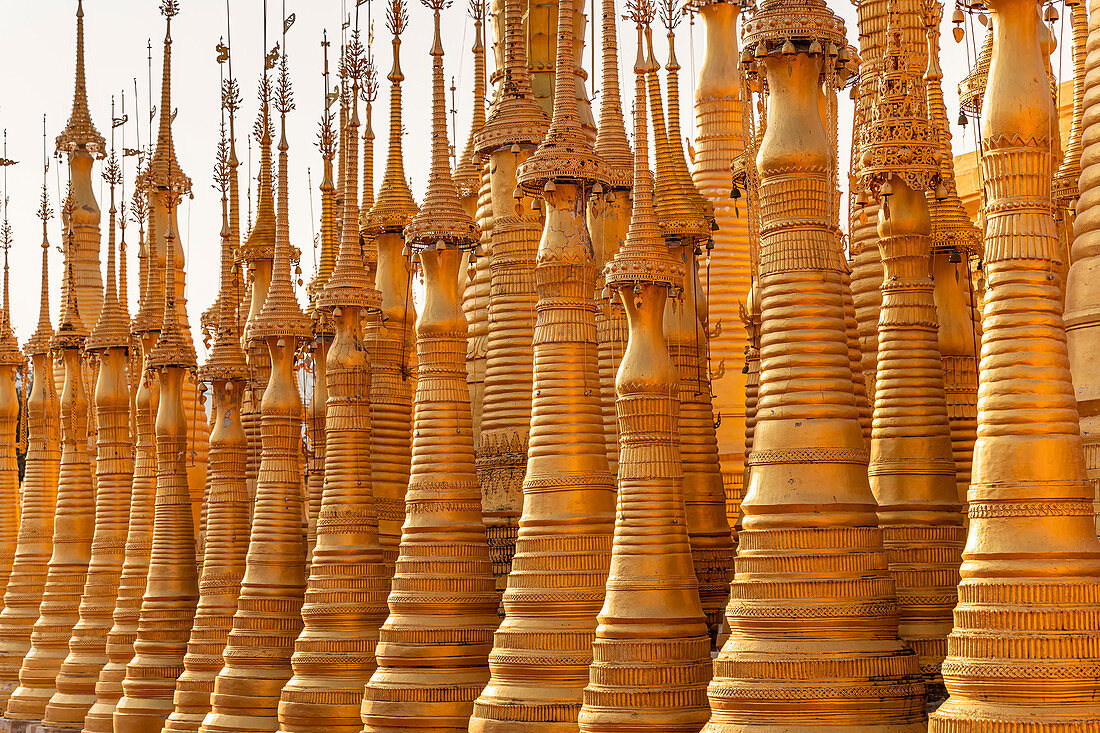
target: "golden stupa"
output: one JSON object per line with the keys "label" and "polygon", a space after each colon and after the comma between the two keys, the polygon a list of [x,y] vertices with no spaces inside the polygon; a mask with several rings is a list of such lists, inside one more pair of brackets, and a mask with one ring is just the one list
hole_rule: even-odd
{"label": "golden stupa", "polygon": [[[91,124],[100,105],[86,80],[84,7],[76,0],[75,83],[68,123],[56,142],[70,181],[54,220],[44,159],[39,326],[20,351],[25,266],[4,178],[0,351],[0,733],[780,733],[1100,733],[1098,458],[1096,231],[1100,7],[1026,0],[858,0],[854,33],[827,0],[601,0],[597,9],[575,0],[426,1],[414,19],[403,0],[342,10],[300,3],[268,48],[267,13],[240,16],[232,38],[264,35],[259,99],[241,100],[228,36],[216,44],[222,118],[174,127],[172,72],[206,73],[171,39],[180,0],[159,0],[166,24],[161,85],[146,147],[114,143],[131,110],[114,108],[109,142]],[[317,71],[319,203],[314,270],[296,246],[313,176],[293,164],[288,34],[296,19],[331,24],[302,62]],[[980,120],[981,210],[971,221],[955,168],[945,78],[966,74],[959,101],[964,118]],[[392,45],[385,171],[375,192],[376,20]],[[214,133],[220,218],[184,199],[208,195],[183,174],[181,162]],[[203,367],[188,325],[184,253],[216,284],[202,310]],[[258,110],[255,188],[240,191],[237,119]],[[703,63],[693,84],[696,126],[680,124],[687,44]],[[137,223],[138,309],[129,319],[126,225]],[[459,86],[473,93],[464,145],[447,138]],[[941,41],[945,13],[974,60],[961,71]],[[461,32],[471,53],[446,83],[443,43]],[[1054,128],[1055,71],[1067,96],[1062,140]],[[620,53],[621,12],[637,33],[636,53]],[[412,198],[412,162],[428,182],[422,208]],[[413,66],[399,54],[409,40],[431,51]],[[855,102],[853,139],[840,138],[848,110],[841,89]],[[624,65],[634,70],[633,100],[620,97]],[[125,158],[139,158],[131,200]],[[51,279],[49,238],[62,247]]]}

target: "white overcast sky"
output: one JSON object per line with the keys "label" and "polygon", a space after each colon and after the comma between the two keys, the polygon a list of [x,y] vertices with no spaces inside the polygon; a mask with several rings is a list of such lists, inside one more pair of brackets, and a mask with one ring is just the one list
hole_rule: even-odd
{"label": "white overcast sky", "polygon": [[[49,149],[65,124],[72,101],[76,0],[0,0],[0,127],[8,130],[8,156],[21,162],[7,171],[15,243],[11,250],[13,323],[21,342],[34,330],[37,316],[41,229],[35,214],[41,177],[41,116],[46,113]],[[219,197],[210,185],[219,122],[219,69],[214,48],[225,33],[225,0],[180,0],[181,12],[173,21],[173,104],[179,111],[173,131],[180,164],[194,182],[194,198],[180,209],[181,236],[187,252],[187,294],[193,327],[216,294],[220,217]],[[153,102],[159,97],[164,20],[155,0],[84,0],[88,94],[95,124],[109,140],[111,95],[119,106],[123,89],[131,122],[126,127],[126,146],[135,147],[135,118],[142,118],[141,143],[147,144],[147,38],[153,41]],[[342,5],[352,6],[355,0],[286,0],[286,12],[297,15],[288,43],[297,107],[288,120],[292,178],[290,182],[292,241],[303,250],[303,267],[307,281],[313,266],[312,241],[320,211],[318,187],[321,161],[314,142],[322,105],[321,34],[327,27],[331,41],[339,40]],[[429,162],[431,12],[416,0],[409,0],[411,20],[402,45],[402,65],[405,75],[405,165],[418,201],[425,187]],[[238,127],[238,153],[247,162],[246,131],[250,131],[257,107],[255,91],[263,56],[262,0],[232,0],[234,71],[243,87],[244,107]],[[445,74],[459,85],[458,137],[461,149],[467,135],[471,115],[472,25],[462,1],[446,11],[443,32]],[[390,40],[383,23],[384,0],[374,0],[375,56],[382,80],[374,112],[376,183],[383,172],[388,131],[388,82],[383,78],[391,66]],[[694,136],[693,76],[702,59],[707,38],[701,20],[691,27],[685,22],[679,32],[684,130]],[[965,47],[950,40],[950,8],[944,18],[943,64],[949,117],[957,117],[956,86],[969,67]],[[634,32],[620,19],[621,88],[629,96]],[[846,169],[852,104],[844,94],[840,111],[842,169]],[[850,42],[856,43],[855,8],[851,3],[830,0],[831,7],[845,18]],[[269,0],[269,48],[281,29],[282,0]],[[51,254],[51,305],[56,315],[60,254]],[[107,191],[100,186],[99,165],[95,173],[103,219],[103,243],[106,248]],[[956,152],[973,148],[972,125],[963,140],[953,124]],[[56,212],[58,185],[56,159],[49,174],[49,189]],[[136,260],[130,260],[130,296],[137,298]],[[56,216],[50,223],[51,242],[60,244],[60,225]],[[133,77],[138,79],[140,113],[134,110]],[[136,254],[137,231],[128,232],[131,258]],[[131,158],[126,169],[130,181],[135,168]],[[62,165],[60,187],[64,191],[66,171]],[[242,187],[248,172],[247,163],[242,168]]]}

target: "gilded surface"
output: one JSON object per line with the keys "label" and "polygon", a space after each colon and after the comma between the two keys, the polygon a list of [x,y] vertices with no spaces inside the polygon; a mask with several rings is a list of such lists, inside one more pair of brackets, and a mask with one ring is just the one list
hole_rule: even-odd
{"label": "gilded surface", "polygon": [[[768,121],[757,158],[760,180],[761,374],[749,489],[742,506],[744,516],[728,615],[731,635],[716,660],[709,694],[712,716],[704,730],[709,733],[832,725],[888,731],[922,731],[925,726],[925,696],[915,654],[897,637],[898,607],[867,476],[867,455],[858,420],[844,318],[842,264],[832,203],[828,138],[819,107],[820,84],[835,85],[844,26],[821,2],[791,3],[786,0],[768,0],[746,28],[745,46],[758,56],[748,70],[767,77]],[[785,25],[769,23],[790,13],[795,21]]]}
{"label": "gilded surface", "polygon": [[[1060,283],[1051,273],[1063,255],[1055,227],[1051,189],[1054,161],[1051,149],[1053,111],[1042,47],[1047,34],[1035,4],[1027,0],[989,0],[994,36],[988,88],[982,105],[983,162],[986,202],[985,270],[988,283],[983,315],[982,353],[979,368],[978,430],[969,508],[970,525],[963,561],[953,630],[942,672],[950,697],[931,718],[930,731],[1096,730],[1100,723],[1095,647],[1100,630],[1096,618],[1079,610],[1096,593],[1100,546],[1094,533],[1093,491],[1087,482],[1078,417],[1063,326]],[[1026,335],[1030,346],[1024,353],[1019,348],[1019,339]]]}

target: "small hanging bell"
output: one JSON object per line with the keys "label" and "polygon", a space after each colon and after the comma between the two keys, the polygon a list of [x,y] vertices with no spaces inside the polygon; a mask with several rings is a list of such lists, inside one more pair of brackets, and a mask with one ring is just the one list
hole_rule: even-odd
{"label": "small hanging bell", "polygon": [[952,248],[949,254],[948,260],[950,263],[957,264],[962,262],[962,258],[960,253],[957,248]]}
{"label": "small hanging bell", "polygon": [[966,127],[968,123],[968,120],[964,112],[960,111],[958,120],[958,124],[963,127]]}
{"label": "small hanging bell", "polygon": [[793,55],[795,52],[795,48],[792,42],[788,38],[783,44],[781,48],[781,53],[784,55]]}

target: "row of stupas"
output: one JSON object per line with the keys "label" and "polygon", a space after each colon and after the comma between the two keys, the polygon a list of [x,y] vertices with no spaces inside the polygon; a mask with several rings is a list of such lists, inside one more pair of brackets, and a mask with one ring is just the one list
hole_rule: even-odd
{"label": "row of stupas", "polygon": [[[384,23],[392,42],[386,168],[376,192],[373,110],[384,84],[356,16],[335,51],[324,37],[324,98],[316,143],[322,162],[319,262],[300,304],[301,253],[291,244],[288,116],[296,111],[287,46],[292,16],[264,61],[254,135],[260,158],[255,215],[242,227],[238,148],[242,99],[229,38],[219,46],[221,121],[213,178],[221,203],[219,294],[200,319],[210,352],[200,367],[187,314],[178,207],[193,188],[172,144],[172,25],[180,2],[166,0],[159,124],[127,201],[124,156],[95,129],[85,88],[83,5],[77,0],[76,80],[71,117],[55,146],[69,161],[69,191],[60,207],[63,271],[48,277],[52,205],[44,182],[39,328],[20,348],[12,329],[7,252],[16,240],[3,210],[4,281],[0,317],[0,731],[23,733],[275,732],[729,733],[807,730],[1021,733],[1100,731],[1100,542],[1096,534],[1099,297],[1093,276],[1100,181],[1100,3],[1069,2],[1075,99],[1070,139],[1059,140],[1051,91],[1057,8],[1030,0],[972,0],[950,10],[957,42],[976,19],[993,29],[963,92],[964,114],[980,113],[983,204],[978,225],[968,219],[956,187],[940,59],[939,0],[859,0],[858,49],[826,0],[602,1],[599,115],[585,92],[583,0],[473,0],[473,123],[461,152],[450,148],[441,26],[449,0],[387,0]],[[417,205],[403,161],[402,38],[412,13],[431,13],[431,157],[427,191]],[[697,138],[683,145],[677,32],[686,11],[704,18],[708,42],[696,89]],[[855,100],[851,170],[840,171],[840,91]],[[127,223],[138,225],[138,312],[129,314]],[[93,171],[98,160],[109,193],[105,269]],[[56,329],[49,301],[51,281],[62,284]],[[633,91],[620,89],[620,69],[633,71]],[[616,37],[623,16],[637,37]]]}

